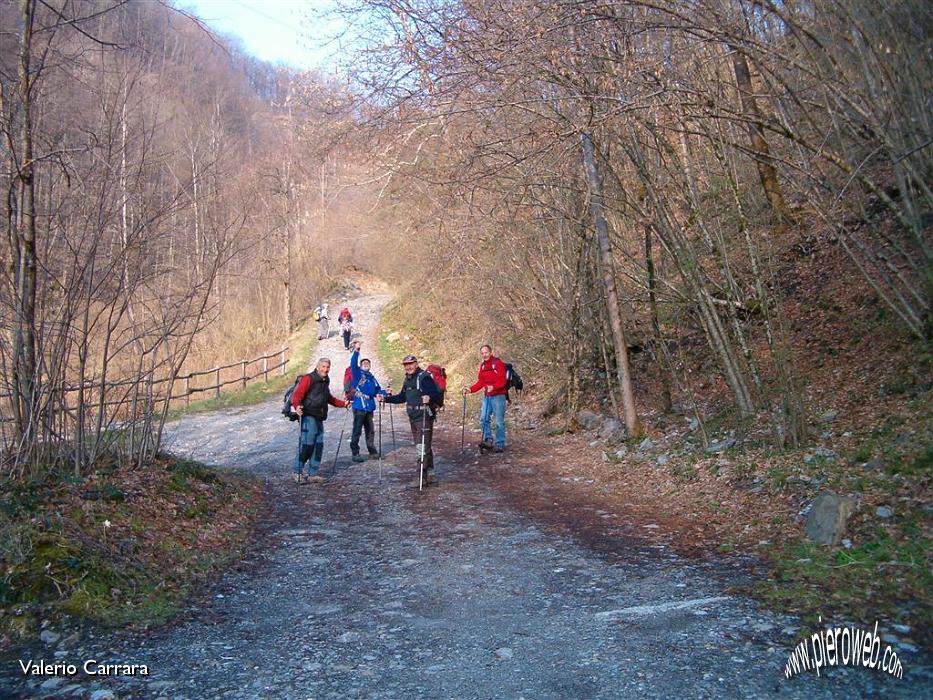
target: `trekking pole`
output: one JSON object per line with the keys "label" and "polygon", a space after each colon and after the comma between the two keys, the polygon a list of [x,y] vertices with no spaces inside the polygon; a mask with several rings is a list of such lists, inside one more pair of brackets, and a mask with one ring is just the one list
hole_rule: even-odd
{"label": "trekking pole", "polygon": [[462,420],[461,445],[461,454],[464,450],[465,446],[465,424],[467,405],[467,396],[464,392],[463,397]]}
{"label": "trekking pole", "polygon": [[423,407],[423,414],[422,437],[421,444],[419,478],[419,493],[423,488],[423,478],[425,454],[425,441],[426,427],[427,407]]}
{"label": "trekking pole", "polygon": [[379,406],[378,429],[378,439],[379,461],[379,481],[381,484],[382,478],[382,412],[384,403],[380,402]]}
{"label": "trekking pole", "polygon": [[392,437],[393,451],[397,449],[396,435],[394,427],[394,422],[392,410],[392,404],[390,404],[390,410],[389,408],[390,418],[390,422]]}
{"label": "trekking pole", "polygon": [[342,442],[345,431],[347,417],[349,416],[350,411],[345,411],[345,415],[341,430],[340,436],[338,442],[338,447],[335,456],[332,468],[332,476],[336,475],[336,467]]}

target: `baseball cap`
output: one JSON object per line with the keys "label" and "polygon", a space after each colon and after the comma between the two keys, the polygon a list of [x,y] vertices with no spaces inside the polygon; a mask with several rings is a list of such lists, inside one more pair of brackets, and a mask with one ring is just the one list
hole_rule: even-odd
{"label": "baseball cap", "polygon": [[405,364],[415,363],[417,362],[417,358],[413,355],[408,355],[403,358],[402,362],[403,366]]}

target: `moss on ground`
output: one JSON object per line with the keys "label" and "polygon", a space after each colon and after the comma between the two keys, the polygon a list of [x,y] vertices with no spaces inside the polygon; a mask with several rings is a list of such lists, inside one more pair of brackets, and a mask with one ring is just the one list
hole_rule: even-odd
{"label": "moss on ground", "polygon": [[81,480],[49,477],[46,481],[23,483],[7,482],[0,485],[0,635],[15,641],[34,633],[39,619],[62,617],[86,619],[110,626],[143,628],[167,622],[192,588],[240,554],[254,522],[261,489],[257,481],[213,470],[194,461],[161,459],[145,470],[108,466]]}

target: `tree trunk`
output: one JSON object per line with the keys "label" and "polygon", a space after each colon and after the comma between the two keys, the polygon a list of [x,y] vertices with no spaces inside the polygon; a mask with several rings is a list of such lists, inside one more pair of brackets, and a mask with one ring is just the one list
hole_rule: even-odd
{"label": "tree trunk", "polygon": [[17,258],[15,262],[15,302],[16,316],[13,353],[14,377],[14,404],[17,432],[24,447],[30,448],[35,424],[36,360],[35,317],[36,293],[36,225],[31,96],[32,81],[31,72],[31,47],[35,4],[34,0],[22,0],[20,4],[21,18],[23,24],[20,47],[18,85],[22,114],[20,157],[18,171],[20,208],[17,226]]}
{"label": "tree trunk", "polygon": [[627,342],[625,338],[612,263],[608,228],[603,209],[602,183],[595,157],[595,151],[591,135],[588,131],[582,131],[581,136],[583,157],[590,201],[590,208],[594,223],[600,255],[600,264],[616,359],[617,374],[621,389],[624,421],[630,437],[638,435],[643,431],[636,410],[628,358]]}
{"label": "tree trunk", "polygon": [[748,129],[752,150],[755,154],[755,158],[760,180],[771,210],[773,224],[777,230],[784,230],[787,214],[782,190],[778,181],[776,170],[771,162],[771,154],[762,129],[759,125],[761,121],[761,116],[754,94],[749,67],[745,55],[731,45],[734,72],[743,110],[753,118],[748,123]]}
{"label": "tree trunk", "polygon": [[665,412],[671,411],[672,403],[672,397],[671,386],[665,352],[664,341],[661,331],[658,314],[656,294],[656,280],[652,244],[651,225],[646,223],[644,227],[645,237],[645,255],[650,309],[653,333],[658,347],[658,359],[662,367],[661,375],[662,381],[662,398]]}

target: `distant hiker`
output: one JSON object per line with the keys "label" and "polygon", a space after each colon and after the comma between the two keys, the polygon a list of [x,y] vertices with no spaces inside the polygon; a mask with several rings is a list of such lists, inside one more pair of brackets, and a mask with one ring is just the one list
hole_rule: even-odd
{"label": "distant hiker", "polygon": [[[296,483],[321,483],[324,479],[317,475],[323,455],[324,422],[327,417],[329,405],[340,408],[348,407],[348,403],[331,395],[329,388],[329,374],[331,363],[328,358],[322,357],[317,362],[314,370],[300,379],[292,395],[291,403],[296,413],[301,416],[299,446],[295,461],[293,478]],[[310,460],[307,477],[302,477],[303,465]]]}
{"label": "distant hiker", "polygon": [[342,323],[345,319],[351,323],[353,322],[352,314],[347,307],[343,307],[339,313],[338,318],[338,322]]}
{"label": "distant hiker", "polygon": [[353,328],[352,316],[346,308],[341,311],[339,323],[346,351],[350,349],[350,339]]}
{"label": "distant hiker", "polygon": [[314,311],[314,317],[318,322],[318,340],[326,339],[329,335],[328,303],[324,303],[316,308]]}
{"label": "distant hiker", "polygon": [[[406,403],[413,441],[420,446],[423,439],[424,447],[423,461],[424,471],[424,485],[431,485],[436,483],[432,446],[433,428],[437,406],[443,402],[443,396],[431,374],[419,367],[416,356],[408,355],[402,361],[406,376],[399,394],[391,394],[377,398],[392,404]],[[416,479],[415,484],[420,486],[420,479]]]}
{"label": "distant hiker", "polygon": [[379,457],[379,452],[375,445],[373,421],[373,415],[376,409],[376,396],[383,396],[387,393],[380,385],[370,370],[371,364],[369,359],[359,359],[361,345],[361,341],[357,340],[350,358],[353,423],[350,445],[353,462],[362,462],[366,459],[360,456],[359,442],[361,434],[365,429],[365,438],[369,457],[374,459]]}
{"label": "distant hiker", "polygon": [[[506,365],[502,360],[493,356],[491,348],[487,343],[479,348],[482,361],[478,373],[478,381],[471,386],[463,388],[463,394],[472,393],[484,388],[484,395],[481,412],[480,421],[483,433],[483,439],[479,446],[481,451],[492,449],[499,454],[505,449],[505,416],[507,400],[508,383]],[[496,422],[495,445],[493,445],[492,430],[490,423],[494,415]]]}

